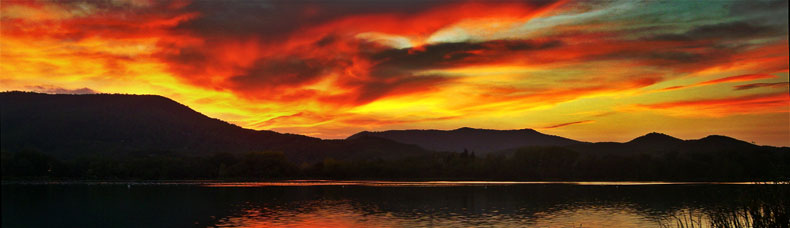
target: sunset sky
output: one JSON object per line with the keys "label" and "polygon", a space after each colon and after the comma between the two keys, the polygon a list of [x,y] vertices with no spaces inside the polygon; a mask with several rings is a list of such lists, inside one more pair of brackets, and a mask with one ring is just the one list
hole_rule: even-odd
{"label": "sunset sky", "polygon": [[425,1],[403,0],[190,1],[128,0],[88,1],[33,1],[1,0],[0,5],[0,89],[61,93],[118,93],[163,95],[209,116],[249,128],[301,134],[323,138],[343,138],[362,130],[486,128],[491,129],[516,129],[527,128],[584,141],[624,141],[655,131],[686,139],[699,138],[712,134],[726,135],[759,144],[790,146],[790,100],[788,81],[788,1]]}

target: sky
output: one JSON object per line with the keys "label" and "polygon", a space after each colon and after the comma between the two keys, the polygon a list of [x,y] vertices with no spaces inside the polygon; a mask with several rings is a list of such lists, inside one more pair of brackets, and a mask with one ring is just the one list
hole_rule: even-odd
{"label": "sky", "polygon": [[328,138],[344,138],[357,132],[396,129],[454,129],[458,128],[515,129],[530,128],[546,133],[587,141],[626,141],[650,132],[660,132],[689,140],[714,134],[725,135],[762,145],[790,146],[790,99],[788,81],[788,1],[563,1],[311,0],[251,0],[207,1],[171,0],[35,1],[0,0],[0,89],[73,94],[100,93],[151,94],[166,96],[208,116],[248,128]]}

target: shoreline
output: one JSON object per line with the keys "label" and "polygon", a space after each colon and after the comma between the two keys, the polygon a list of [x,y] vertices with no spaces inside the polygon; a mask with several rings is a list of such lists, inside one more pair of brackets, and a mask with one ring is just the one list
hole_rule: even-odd
{"label": "shoreline", "polygon": [[18,180],[0,181],[1,185],[127,185],[131,186],[150,185],[181,185],[215,187],[250,187],[301,186],[378,186],[385,187],[390,186],[394,187],[401,186],[491,186],[528,185],[563,185],[608,186],[635,186],[658,185],[786,185],[790,183],[786,181],[491,181],[469,180],[320,180],[316,179],[304,180],[293,179],[295,180],[274,180],[252,181],[222,180],[79,180],[55,181]]}

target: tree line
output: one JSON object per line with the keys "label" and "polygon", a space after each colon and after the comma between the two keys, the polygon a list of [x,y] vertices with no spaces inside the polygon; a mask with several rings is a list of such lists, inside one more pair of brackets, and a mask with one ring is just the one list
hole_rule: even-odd
{"label": "tree line", "polygon": [[790,173],[790,155],[783,151],[724,151],[716,153],[685,153],[671,152],[662,154],[640,153],[623,154],[581,153],[562,147],[528,147],[509,153],[497,153],[477,157],[474,152],[465,151],[461,153],[442,152],[391,160],[339,160],[328,158],[320,162],[296,164],[287,160],[286,156],[280,152],[217,153],[207,156],[187,156],[164,152],[150,153],[145,155],[89,156],[67,159],[60,159],[32,150],[2,153],[2,176],[4,180],[173,180],[185,179],[255,180],[298,179],[410,179],[477,180],[566,180],[570,181],[603,180],[730,181],[786,180]]}

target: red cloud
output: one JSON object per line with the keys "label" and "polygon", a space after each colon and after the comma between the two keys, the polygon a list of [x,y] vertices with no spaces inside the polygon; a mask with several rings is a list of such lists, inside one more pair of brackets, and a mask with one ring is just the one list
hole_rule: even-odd
{"label": "red cloud", "polygon": [[775,78],[776,76],[768,74],[748,74],[746,75],[740,75],[727,77],[706,81],[701,82],[686,86],[674,86],[665,88],[660,90],[672,90],[685,88],[701,86],[717,84],[722,83],[736,82],[749,81],[763,79],[771,78]]}
{"label": "red cloud", "polygon": [[[135,67],[167,80],[146,79],[154,87],[169,83],[160,92],[178,94],[180,89],[216,92],[247,106],[235,110],[241,119],[256,128],[299,129],[299,133],[325,123],[325,129],[336,129],[342,126],[384,126],[503,112],[521,111],[603,94],[619,94],[685,75],[731,75],[748,72],[753,74],[728,77],[670,89],[763,79],[788,69],[786,25],[777,26],[751,21],[726,22],[709,17],[710,24],[667,25],[649,28],[637,21],[619,21],[609,18],[572,21],[602,6],[598,3],[567,4],[563,1],[420,1],[414,2],[380,1],[375,4],[313,1],[274,1],[246,1],[180,1],[117,5],[115,1],[87,2],[2,2],[3,60],[30,63],[49,76],[49,69],[83,61],[102,65],[86,71],[68,72],[67,76],[89,81],[97,77],[124,77]],[[639,106],[653,110],[667,110],[682,114],[728,115],[787,111],[787,95],[737,96],[732,97],[664,102]],[[441,109],[436,116],[420,116],[405,120],[345,113],[355,107],[392,98],[420,98],[425,96]],[[492,70],[488,74],[476,72],[454,75],[452,71],[499,66],[524,69],[512,72]],[[252,116],[250,110],[259,111],[258,104],[278,113],[298,113],[293,115],[271,114]],[[747,88],[782,86],[756,83],[734,87],[733,93],[744,93]],[[5,64],[23,81],[27,69],[14,69],[15,64]],[[48,40],[51,47],[38,47],[40,40]],[[539,27],[529,34],[518,29]],[[25,47],[36,47],[26,57]],[[283,116],[263,121],[255,118],[269,118],[273,115]],[[96,90],[109,92],[96,83]],[[435,34],[446,35],[445,39],[436,39]],[[69,60],[52,65],[66,56]],[[143,62],[142,66],[127,63]]]}
{"label": "red cloud", "polygon": [[675,101],[644,105],[639,105],[644,108],[659,110],[666,110],[679,115],[723,116],[738,114],[775,113],[790,112],[790,95],[785,91],[778,93],[773,93],[723,98]]}
{"label": "red cloud", "polygon": [[774,83],[756,83],[733,86],[735,90],[744,90],[756,88],[761,88],[765,87],[774,88],[783,88],[787,89],[789,83],[787,82],[778,82]]}
{"label": "red cloud", "polygon": [[[185,43],[177,39],[165,40],[159,44],[162,50],[158,56],[168,65],[171,72],[193,84],[210,88],[227,89],[244,98],[277,102],[297,102],[301,100],[316,100],[342,106],[364,104],[383,97],[414,93],[428,92],[452,79],[435,76],[415,76],[409,69],[414,66],[398,65],[393,58],[411,61],[408,50],[396,50],[389,47],[359,39],[356,35],[367,32],[396,35],[412,41],[416,46],[411,49],[426,49],[424,40],[435,31],[460,21],[482,18],[515,19],[524,20],[557,6],[562,2],[543,5],[535,5],[512,2],[491,3],[469,2],[456,3],[452,2],[411,12],[402,11],[340,15],[318,22],[300,22],[302,27],[297,30],[282,29],[283,34],[250,33],[249,31],[219,35],[199,29],[191,30],[177,29],[194,37],[198,42]],[[505,42],[493,42],[481,45],[479,49],[499,52],[508,50]],[[324,90],[306,88],[327,80]],[[311,8],[310,15],[322,15],[321,8]],[[436,63],[438,58],[427,60]],[[388,52],[397,56],[386,56]],[[455,66],[460,63],[448,63]]]}

